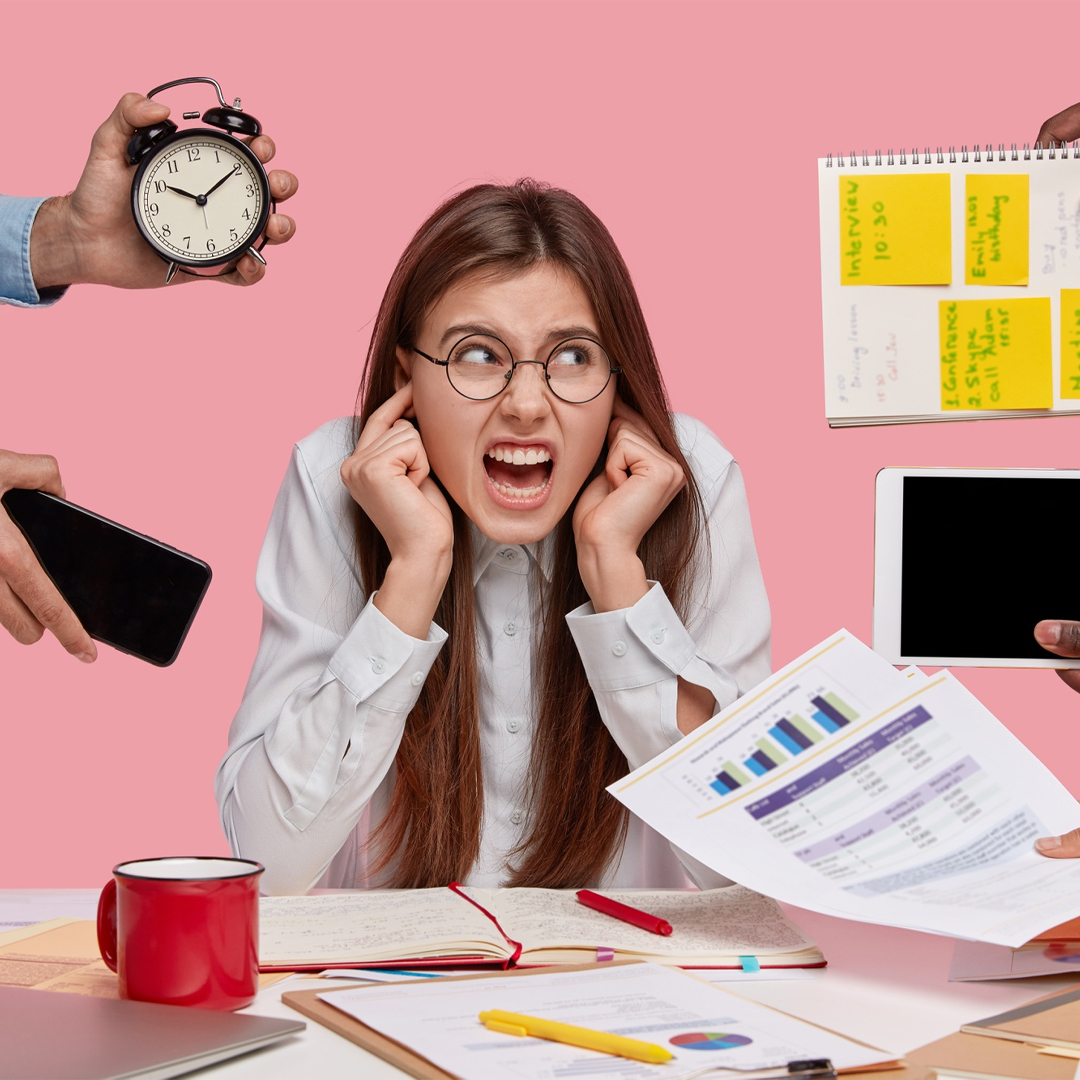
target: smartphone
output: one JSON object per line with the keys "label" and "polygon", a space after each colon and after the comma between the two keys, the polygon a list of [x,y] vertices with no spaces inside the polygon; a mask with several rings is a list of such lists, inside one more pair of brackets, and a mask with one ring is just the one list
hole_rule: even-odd
{"label": "smartphone", "polygon": [[167,666],[175,661],[211,580],[211,568],[205,562],[49,493],[11,488],[0,501],[25,536],[39,562],[92,638],[156,665]]}
{"label": "smartphone", "polygon": [[1045,619],[1080,620],[1080,579],[1068,538],[1073,535],[1080,498],[1080,470],[886,468],[877,474],[875,527],[874,650],[897,665],[1080,668],[1080,659],[1062,658],[1042,648],[1033,637],[1034,624]]}

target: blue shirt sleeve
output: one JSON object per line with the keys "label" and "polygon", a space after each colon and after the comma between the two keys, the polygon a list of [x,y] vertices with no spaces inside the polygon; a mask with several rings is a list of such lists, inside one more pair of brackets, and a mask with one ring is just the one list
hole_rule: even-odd
{"label": "blue shirt sleeve", "polygon": [[0,302],[23,307],[43,307],[52,305],[65,293],[66,287],[47,288],[40,291],[35,287],[30,266],[30,235],[34,220],[45,198],[0,195]]}

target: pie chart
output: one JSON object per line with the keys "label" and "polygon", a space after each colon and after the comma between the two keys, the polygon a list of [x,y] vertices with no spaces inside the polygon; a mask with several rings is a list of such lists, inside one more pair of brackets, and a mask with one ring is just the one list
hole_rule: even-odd
{"label": "pie chart", "polygon": [[1055,943],[1048,946],[1044,951],[1046,958],[1055,962],[1070,964],[1080,964],[1080,947],[1075,943]]}
{"label": "pie chart", "polygon": [[691,1050],[716,1050],[729,1049],[749,1045],[753,1040],[747,1036],[734,1033],[698,1032],[690,1032],[677,1035],[669,1040],[671,1044]]}

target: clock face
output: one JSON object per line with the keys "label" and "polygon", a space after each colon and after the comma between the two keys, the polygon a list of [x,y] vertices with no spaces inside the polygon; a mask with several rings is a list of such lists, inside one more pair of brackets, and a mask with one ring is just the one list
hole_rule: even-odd
{"label": "clock face", "polygon": [[205,129],[188,129],[169,136],[143,159],[135,176],[132,192],[132,207],[137,225],[146,240],[166,259],[190,267],[221,265],[239,256],[259,238],[269,214],[269,189],[262,165],[246,145],[231,137]]}

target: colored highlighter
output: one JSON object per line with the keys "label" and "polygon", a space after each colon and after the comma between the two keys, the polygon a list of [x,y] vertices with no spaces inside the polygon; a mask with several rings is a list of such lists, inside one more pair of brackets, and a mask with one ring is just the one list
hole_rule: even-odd
{"label": "colored highlighter", "polygon": [[660,1064],[671,1060],[675,1056],[663,1047],[639,1040],[600,1031],[498,1010],[491,1010],[479,1013],[479,1018],[489,1030],[520,1037],[532,1036],[639,1061]]}
{"label": "colored highlighter", "polygon": [[665,920],[597,893],[590,890],[581,890],[576,893],[577,900],[587,907],[645,930],[663,936],[672,935],[673,926]]}

